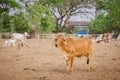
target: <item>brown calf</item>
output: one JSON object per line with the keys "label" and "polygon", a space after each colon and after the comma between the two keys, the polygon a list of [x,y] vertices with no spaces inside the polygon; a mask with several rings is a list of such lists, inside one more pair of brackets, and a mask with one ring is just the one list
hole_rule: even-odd
{"label": "brown calf", "polygon": [[[55,46],[57,47],[57,46],[61,49],[66,60],[67,70],[67,71],[71,70],[69,71],[73,71],[73,69],[74,57],[78,57],[85,56],[87,57],[88,70],[90,71],[91,70],[92,58],[93,45],[92,41],[88,38],[85,38],[85,37],[75,40],[71,38],[66,38],[66,40],[62,34],[60,36],[59,34],[55,40],[56,42]],[[69,62],[70,60],[70,64]]]}

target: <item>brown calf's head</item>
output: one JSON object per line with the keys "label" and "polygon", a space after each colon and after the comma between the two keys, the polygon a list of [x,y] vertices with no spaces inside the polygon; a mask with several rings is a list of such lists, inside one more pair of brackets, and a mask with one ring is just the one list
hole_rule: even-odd
{"label": "brown calf's head", "polygon": [[65,41],[64,38],[65,37],[61,34],[57,36],[54,41],[55,41],[55,46],[58,47],[61,43],[61,42]]}

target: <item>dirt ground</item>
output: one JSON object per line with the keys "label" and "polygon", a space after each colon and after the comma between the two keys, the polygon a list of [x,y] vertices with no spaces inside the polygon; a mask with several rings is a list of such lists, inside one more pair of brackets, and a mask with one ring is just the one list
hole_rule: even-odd
{"label": "dirt ground", "polygon": [[93,61],[93,67],[92,71],[88,72],[87,70],[88,70],[86,62],[86,57],[76,58],[75,57],[74,70],[72,73],[67,73],[66,71],[66,67],[65,60],[59,49],[59,48],[54,47],[52,39],[38,39],[40,40],[34,39],[30,39],[28,40],[29,46],[25,47],[23,52],[20,54],[18,54],[18,50],[17,49],[13,47],[9,48],[3,48],[3,44],[5,40],[0,40],[0,80],[120,80],[120,41],[118,41],[114,40],[109,43],[98,43],[94,44]]}

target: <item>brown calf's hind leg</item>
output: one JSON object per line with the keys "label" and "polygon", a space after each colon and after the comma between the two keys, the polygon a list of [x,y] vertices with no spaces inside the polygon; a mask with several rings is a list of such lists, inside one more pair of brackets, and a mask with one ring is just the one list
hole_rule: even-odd
{"label": "brown calf's hind leg", "polygon": [[91,68],[92,62],[92,54],[90,54],[92,53],[88,54],[87,58],[88,70],[89,71],[91,71],[92,67]]}

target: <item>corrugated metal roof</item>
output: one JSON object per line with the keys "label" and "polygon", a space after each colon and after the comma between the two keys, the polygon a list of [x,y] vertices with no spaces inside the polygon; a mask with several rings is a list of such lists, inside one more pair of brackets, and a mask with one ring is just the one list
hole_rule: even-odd
{"label": "corrugated metal roof", "polygon": [[69,21],[68,24],[70,26],[88,26],[90,22],[91,21]]}

